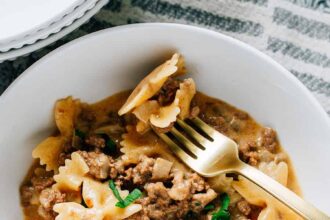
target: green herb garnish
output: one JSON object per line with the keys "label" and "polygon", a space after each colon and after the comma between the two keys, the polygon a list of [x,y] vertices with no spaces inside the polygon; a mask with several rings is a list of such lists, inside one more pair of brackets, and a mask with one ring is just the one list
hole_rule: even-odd
{"label": "green herb garnish", "polygon": [[139,189],[134,189],[123,201],[123,203],[119,202],[116,203],[116,206],[122,208],[124,208],[128,206],[136,200],[141,197],[142,193]]}
{"label": "green herb garnish", "polygon": [[215,205],[211,204],[209,204],[205,206],[203,210],[205,211],[209,211],[215,208]]}
{"label": "green herb garnish", "polygon": [[110,154],[115,152],[116,150],[116,144],[111,138],[109,135],[103,132],[99,132],[95,134],[102,136],[101,137],[105,140],[105,148],[104,150],[106,154]]}
{"label": "green herb garnish", "polygon": [[106,147],[110,152],[114,152],[116,149],[116,144],[109,136],[106,140]]}
{"label": "green herb garnish", "polygon": [[85,139],[86,135],[86,134],[78,129],[75,129],[74,132],[74,136],[76,136],[82,139]]}
{"label": "green herb garnish", "polygon": [[128,206],[132,203],[137,199],[141,197],[142,193],[139,189],[135,189],[128,195],[127,195],[125,199],[122,199],[117,188],[116,188],[115,184],[113,180],[110,180],[109,182],[109,186],[112,191],[114,195],[118,200],[118,201],[116,204],[116,206],[120,208],[124,208]]}
{"label": "green herb garnish", "polygon": [[220,196],[221,204],[221,208],[216,212],[212,214],[212,220],[229,220],[230,218],[230,214],[228,210],[229,205],[230,201],[229,195],[225,193],[221,195]]}
{"label": "green herb garnish", "polygon": [[109,186],[112,191],[114,195],[119,201],[120,203],[124,203],[124,201],[121,197],[117,188],[116,187],[116,186],[113,180],[110,180],[109,182]]}

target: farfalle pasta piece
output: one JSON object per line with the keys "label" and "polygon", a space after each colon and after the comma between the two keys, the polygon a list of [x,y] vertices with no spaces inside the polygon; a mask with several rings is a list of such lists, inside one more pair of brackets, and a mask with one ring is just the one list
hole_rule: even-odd
{"label": "farfalle pasta piece", "polygon": [[39,158],[40,160],[40,164],[42,165],[46,165],[46,169],[47,171],[56,170],[58,169],[58,159],[57,154],[58,156],[61,152],[63,147],[64,141],[63,137],[57,136],[59,137],[49,137],[38,145],[35,148],[32,153],[32,157],[35,158]]}
{"label": "farfalle pasta piece", "polygon": [[[233,181],[232,184],[235,190],[241,194],[248,202],[256,206],[265,207],[261,212],[257,220],[275,220],[280,218],[279,215],[283,219],[301,219],[295,213],[279,202],[274,198],[270,195],[265,192],[260,188],[251,182],[244,178],[239,177],[239,181]],[[276,164],[273,161],[269,163],[262,162],[259,166],[259,169],[277,181],[286,186],[287,182],[288,174],[288,167],[287,163],[283,162]]]}
{"label": "farfalle pasta piece", "polygon": [[151,115],[159,112],[160,107],[159,103],[155,100],[151,100],[145,102],[139,106],[135,108],[133,112],[132,112],[137,118],[139,120],[136,126],[136,130],[140,133],[144,133],[150,129],[149,120],[149,119]]}
{"label": "farfalle pasta piece", "polygon": [[180,82],[180,87],[176,92],[175,98],[174,100],[170,105],[166,106],[160,108],[157,114],[152,114],[150,117],[150,123],[155,126],[160,128],[164,128],[168,127],[172,123],[176,121],[178,115],[180,119],[183,119],[190,115],[189,114],[190,110],[190,104],[192,99],[196,92],[196,88],[193,79],[189,78],[190,79],[185,79],[181,84]]}
{"label": "farfalle pasta piece", "polygon": [[79,100],[74,100],[71,96],[64,99],[58,100],[55,105],[55,113],[54,111],[55,118],[55,122],[60,132],[63,137],[71,137],[73,133],[75,120],[77,115],[79,111],[78,104],[79,106]]}
{"label": "farfalle pasta piece", "polygon": [[152,114],[150,117],[150,123],[155,126],[161,128],[165,128],[171,125],[171,123],[175,122],[180,112],[179,101],[180,103],[179,97],[178,99],[177,94],[174,100],[169,106],[165,106],[160,108],[158,114]]}
{"label": "farfalle pasta piece", "polygon": [[[132,204],[125,208],[121,208],[114,206],[118,201],[115,197],[107,184],[108,183],[101,183],[89,178],[85,178],[83,182],[82,195],[84,201],[87,207],[83,207],[82,205],[72,202],[55,204],[53,210],[59,214],[55,220],[78,219],[89,219],[102,220],[106,219],[117,220],[126,218],[134,214],[142,209],[142,206],[138,204]],[[120,195],[125,198],[128,194],[128,191],[124,191],[118,190]]]}
{"label": "farfalle pasta piece", "polygon": [[171,152],[167,150],[168,146],[162,141],[158,137],[158,136],[151,132],[148,132],[144,134],[137,133],[137,131],[130,125],[127,129],[127,133],[122,136],[123,140],[120,143],[122,147],[120,151],[125,154],[122,157],[125,163],[130,164],[134,164],[138,163],[140,156],[143,155],[151,157],[160,157],[169,161],[174,161],[173,167],[187,172],[187,168],[181,163],[177,162],[176,158]]}
{"label": "farfalle pasta piece", "polygon": [[275,208],[271,205],[269,205],[263,209],[260,213],[258,217],[258,220],[278,220],[280,216],[279,215],[279,214]]}
{"label": "farfalle pasta piece", "polygon": [[[89,208],[95,208],[99,210],[102,210],[104,219],[123,219],[141,210],[142,206],[138,204],[132,204],[124,208],[120,208],[115,205],[118,201],[113,194],[108,185],[108,183],[102,183],[95,181],[91,179],[85,179],[83,185],[83,197],[86,204]],[[122,190],[118,189],[118,191],[121,197],[124,198],[130,193],[126,190]]]}
{"label": "farfalle pasta piece", "polygon": [[59,174],[55,175],[54,179],[57,183],[53,186],[60,190],[67,191],[78,191],[86,175],[89,171],[89,167],[88,166],[81,155],[74,151],[71,155],[71,160],[67,159],[65,162],[65,166],[60,167],[59,170]]}
{"label": "farfalle pasta piece", "polygon": [[141,121],[138,121],[136,127],[136,131],[140,133],[141,134],[143,134],[149,131],[151,127],[150,126],[150,125]]}
{"label": "farfalle pasta piece", "polygon": [[65,203],[59,203],[54,205],[53,210],[58,214],[55,220],[69,220],[67,219],[74,220],[84,220],[82,219],[91,220],[103,220],[103,217],[100,212],[98,212],[95,210],[87,209],[83,206],[80,204],[73,202],[67,202]]}
{"label": "farfalle pasta piece", "polygon": [[268,163],[264,162],[261,162],[259,165],[259,170],[260,170],[270,176],[274,179],[280,183],[285,186],[287,186],[288,176],[288,167],[287,163],[283,162],[281,162],[277,164],[273,161]]}
{"label": "farfalle pasta piece", "polygon": [[141,81],[133,91],[129,97],[126,102],[121,108],[118,113],[120,115],[126,114],[132,110],[146,101],[157,93],[169,77],[174,74],[181,74],[184,70],[184,62],[182,56],[176,53],[175,53],[170,60],[168,60],[163,64],[159,66],[155,69]]}
{"label": "farfalle pasta piece", "polygon": [[74,123],[77,115],[80,110],[79,106],[80,102],[77,100],[73,100],[72,97],[69,97],[64,99],[58,100],[55,105],[54,116],[55,114],[55,122],[60,132],[58,136],[54,137],[50,137],[45,140],[41,143],[33,150],[32,154],[33,158],[40,158],[40,165],[46,165],[46,170],[48,171],[52,170],[57,171],[58,167],[58,160],[59,154],[63,151],[64,143],[72,138],[73,131],[74,127]]}
{"label": "farfalle pasta piece", "polygon": [[191,78],[187,78],[189,79],[185,79],[181,84],[180,82],[180,87],[176,95],[178,96],[179,102],[180,113],[179,116],[180,119],[184,119],[189,116],[190,112],[190,105],[193,98],[196,93],[196,88],[194,80]]}
{"label": "farfalle pasta piece", "polygon": [[182,57],[178,54],[174,54],[171,59],[158,67],[151,73],[141,81],[131,94],[117,114],[122,115],[133,110],[133,114],[139,119],[136,128],[139,133],[144,133],[150,129],[149,123],[158,128],[166,128],[176,121],[177,117],[183,119],[189,116],[191,101],[196,92],[195,82],[190,78],[185,80],[180,84],[180,88],[176,92],[175,97],[172,103],[166,106],[162,106],[155,100],[148,100],[158,92],[170,76],[179,75],[185,72],[184,61]]}
{"label": "farfalle pasta piece", "polygon": [[148,123],[149,119],[151,115],[157,113],[159,110],[160,106],[156,100],[151,100],[145,102],[133,110],[135,111],[131,112],[142,122],[144,123]]}

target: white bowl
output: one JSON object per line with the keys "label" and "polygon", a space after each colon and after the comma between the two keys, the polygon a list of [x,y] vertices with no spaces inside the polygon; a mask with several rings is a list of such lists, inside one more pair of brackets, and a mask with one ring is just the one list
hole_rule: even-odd
{"label": "white bowl", "polygon": [[281,143],[291,156],[303,191],[306,199],[330,214],[330,177],[329,173],[330,161],[330,121],[326,113],[303,85],[281,66],[265,55],[243,43],[218,33],[194,27],[174,24],[139,24],[114,28],[102,31],[83,37],[61,47],[41,59],[22,74],[0,98],[0,196],[0,219],[21,219],[18,188],[32,161],[31,154],[33,147],[52,132],[54,126],[52,110],[55,101],[62,97],[72,95],[88,102],[94,102],[123,89],[131,88],[150,70],[175,51],[182,53],[186,58],[188,69],[197,84],[199,90],[228,102],[248,112],[262,124],[271,126],[277,130]]}

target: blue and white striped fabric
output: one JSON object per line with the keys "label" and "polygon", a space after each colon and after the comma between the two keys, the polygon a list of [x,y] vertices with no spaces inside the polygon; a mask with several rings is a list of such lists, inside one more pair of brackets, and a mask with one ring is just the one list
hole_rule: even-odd
{"label": "blue and white striped fabric", "polygon": [[100,29],[131,23],[148,22],[171,22],[189,24],[208,28],[228,35],[243,41],[271,56],[285,67],[310,89],[330,115],[330,0],[122,0],[111,0],[106,6],[86,24],[55,44],[32,54],[27,57],[20,58],[14,61],[7,61],[0,65],[0,93],[4,90],[19,74],[40,57],[62,44],[75,38]]}

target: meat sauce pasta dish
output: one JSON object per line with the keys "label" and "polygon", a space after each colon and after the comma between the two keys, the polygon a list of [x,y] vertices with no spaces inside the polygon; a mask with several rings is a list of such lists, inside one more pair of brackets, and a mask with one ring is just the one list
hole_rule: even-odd
{"label": "meat sauce pasta dish", "polygon": [[295,214],[272,197],[244,178],[233,174],[226,174],[210,178],[205,178],[188,168],[171,152],[166,144],[155,134],[169,131],[174,126],[174,122],[179,119],[188,121],[197,116],[218,131],[234,140],[239,145],[239,156],[241,160],[255,167],[298,194],[300,193],[289,157],[281,148],[274,130],[259,124],[245,112],[215,98],[210,97],[196,91],[196,84],[192,78],[184,78],[186,71],[183,57],[176,53],[168,60],[156,68],[141,81],[133,91],[123,91],[94,104],[88,104],[72,97],[66,97],[55,102],[54,111],[56,131],[34,148],[31,156],[35,159],[20,188],[22,209],[26,220],[111,220],[125,219],[129,220],[182,219],[237,220],[259,220],[300,219]]}

